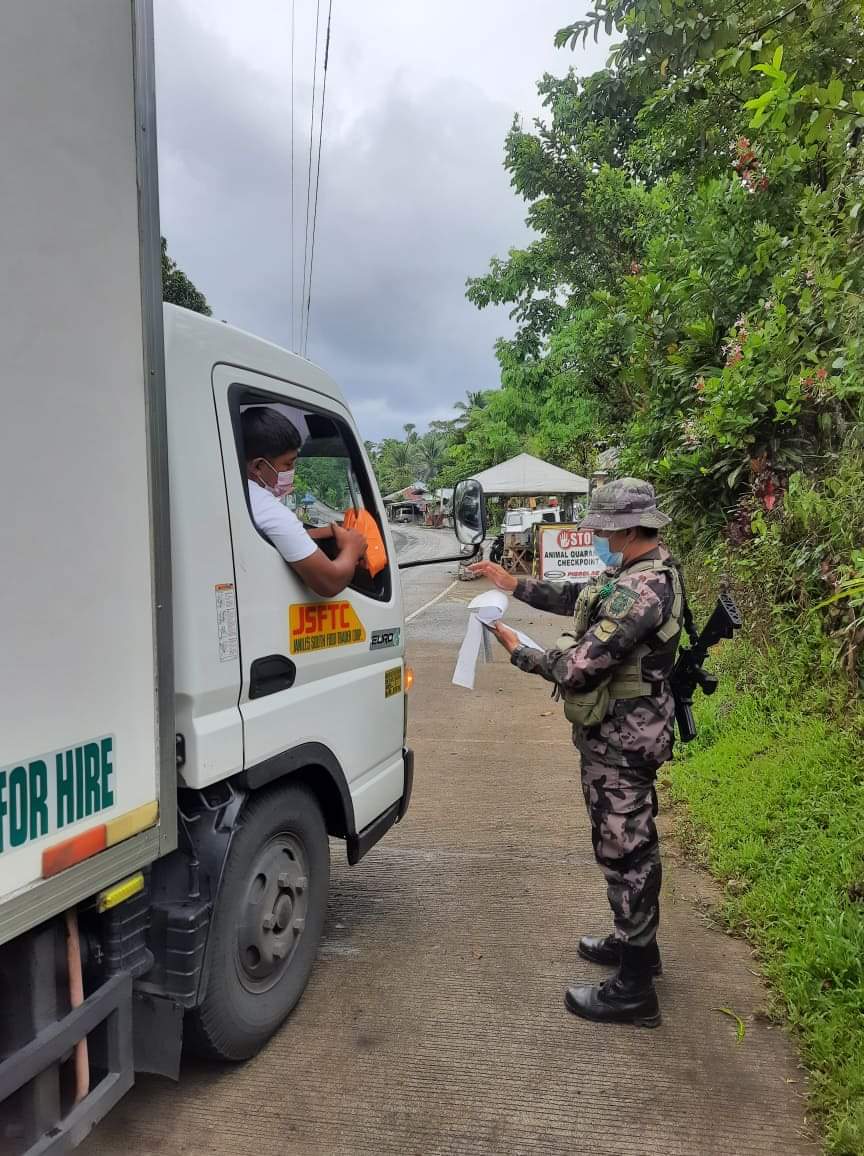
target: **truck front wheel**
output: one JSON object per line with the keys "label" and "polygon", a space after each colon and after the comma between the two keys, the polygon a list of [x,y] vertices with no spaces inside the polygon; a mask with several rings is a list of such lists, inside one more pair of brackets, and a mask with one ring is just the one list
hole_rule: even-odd
{"label": "truck front wheel", "polygon": [[299,1001],[307,982],[317,954],[326,913],[329,884],[329,846],[325,824],[317,801],[305,787],[284,785],[251,797],[240,815],[227,860],[210,932],[203,1000],[189,1016],[186,1032],[187,1043],[197,1054],[230,1061],[247,1059],[258,1051]]}

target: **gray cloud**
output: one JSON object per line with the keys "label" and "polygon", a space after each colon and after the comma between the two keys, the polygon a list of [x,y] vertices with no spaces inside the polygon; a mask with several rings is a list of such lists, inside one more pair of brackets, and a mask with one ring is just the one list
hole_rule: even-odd
{"label": "gray cloud", "polygon": [[[478,312],[464,299],[465,277],[482,272],[491,256],[525,240],[524,205],[514,196],[502,166],[503,136],[526,86],[503,90],[515,103],[494,97],[496,71],[484,57],[478,76],[451,75],[436,55],[387,68],[388,50],[380,36],[372,45],[346,19],[340,57],[334,39],[323,156],[309,351],[344,387],[366,438],[396,433],[404,423],[442,417],[465,391],[497,384],[493,340],[512,328],[503,310]],[[283,73],[245,43],[230,42],[211,8],[191,1],[163,0],[157,7],[157,48],[163,231],[173,255],[208,296],[216,316],[291,347],[290,88]],[[311,67],[296,92],[295,310],[299,309]],[[545,0],[531,11],[559,9],[561,0]],[[495,10],[525,10],[516,0],[504,0]],[[544,44],[557,26],[553,17],[541,33]],[[518,57],[519,31],[506,40]]]}

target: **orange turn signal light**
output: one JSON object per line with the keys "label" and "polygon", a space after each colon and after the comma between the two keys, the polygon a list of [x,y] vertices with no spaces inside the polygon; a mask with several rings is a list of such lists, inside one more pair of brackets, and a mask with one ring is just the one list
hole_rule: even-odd
{"label": "orange turn signal light", "polygon": [[412,667],[406,665],[404,672],[404,690],[406,694],[411,690],[414,684],[414,672]]}

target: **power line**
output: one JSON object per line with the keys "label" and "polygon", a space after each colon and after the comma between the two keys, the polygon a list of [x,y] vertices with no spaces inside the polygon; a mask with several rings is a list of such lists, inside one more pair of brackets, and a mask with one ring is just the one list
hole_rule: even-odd
{"label": "power line", "polygon": [[296,276],[295,269],[295,30],[296,0],[291,0],[290,48],[291,52],[291,123],[290,208],[290,269],[291,285],[290,289],[291,345],[292,350],[296,350],[295,333],[296,310],[295,305]]}
{"label": "power line", "polygon": [[307,179],[305,230],[304,248],[303,281],[300,308],[298,340],[302,351],[303,326],[303,313],[304,305],[307,295],[307,267],[310,232],[311,186],[313,155],[314,126],[317,86],[319,33],[321,0],[317,0],[316,9],[315,39],[313,57],[313,82]]}
{"label": "power line", "polygon": [[329,0],[321,100],[319,116],[319,132],[314,204],[312,219],[312,232],[309,267],[308,290],[306,304],[306,318],[303,345],[304,357],[307,353],[310,322],[312,278],[314,262],[318,207],[324,118],[332,16],[332,6],[333,0]]}

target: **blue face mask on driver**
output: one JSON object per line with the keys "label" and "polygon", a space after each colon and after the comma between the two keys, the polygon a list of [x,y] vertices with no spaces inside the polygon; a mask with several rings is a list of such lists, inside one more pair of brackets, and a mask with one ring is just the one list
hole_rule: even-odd
{"label": "blue face mask on driver", "polygon": [[622,564],[623,556],[621,552],[611,552],[608,538],[599,536],[595,533],[593,539],[594,548],[605,568],[618,568]]}

